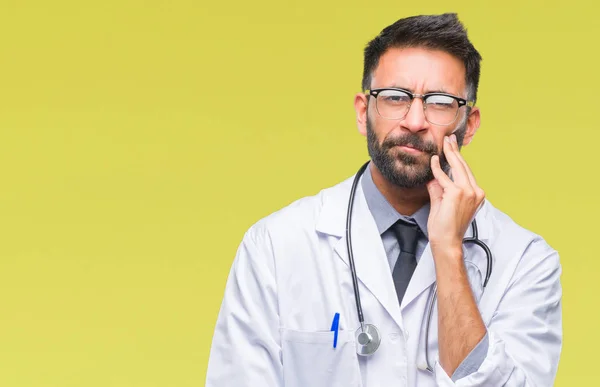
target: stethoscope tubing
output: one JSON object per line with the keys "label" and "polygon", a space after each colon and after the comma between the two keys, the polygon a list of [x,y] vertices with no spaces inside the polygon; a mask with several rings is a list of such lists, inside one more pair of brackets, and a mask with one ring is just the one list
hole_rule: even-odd
{"label": "stethoscope tubing", "polygon": [[[355,299],[357,313],[361,332],[365,332],[364,316],[361,303],[357,276],[355,266],[351,238],[351,227],[354,199],[355,199],[357,186],[361,176],[371,161],[367,161],[358,171],[353,181],[348,202],[345,234],[346,232],[346,243]],[[492,272],[492,254],[490,249],[485,243],[478,239],[478,230],[476,221],[474,218],[471,223],[472,227],[472,237],[463,239],[463,244],[475,244],[483,249],[486,255],[487,261],[486,273],[483,288],[486,287]],[[434,283],[431,295],[429,298],[427,321],[425,335],[425,351],[426,370],[433,372],[429,362],[428,344],[429,332],[433,310],[437,296],[437,283]],[[380,346],[377,344],[373,352]],[[372,326],[373,329],[377,330],[376,326]],[[367,353],[368,356],[373,353]],[[362,352],[358,354],[364,355]]]}
{"label": "stethoscope tubing", "polygon": [[349,261],[352,277],[357,313],[359,322],[363,331],[364,331],[364,317],[360,299],[357,275],[355,268],[351,238],[351,221],[353,210],[353,205],[357,186],[359,181],[359,177],[363,174],[369,163],[367,161],[358,171],[353,183],[348,204],[346,227],[346,241]]}
{"label": "stethoscope tubing", "polygon": [[[485,252],[487,260],[486,275],[483,284],[484,291],[486,287],[492,272],[492,255],[491,251],[487,245],[478,239],[478,227],[475,219],[473,219],[471,224],[472,226],[472,237],[463,239],[463,244],[472,243],[482,248]],[[433,373],[433,369],[429,361],[429,351],[428,347],[430,326],[434,307],[437,297],[437,283],[434,283],[431,295],[429,298],[427,307],[428,311],[425,334],[424,347],[426,366],[426,370]]]}

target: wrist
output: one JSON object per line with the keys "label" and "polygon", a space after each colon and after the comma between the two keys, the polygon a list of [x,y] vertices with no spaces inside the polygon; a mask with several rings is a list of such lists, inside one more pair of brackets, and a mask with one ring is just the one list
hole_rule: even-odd
{"label": "wrist", "polygon": [[436,272],[436,276],[438,284],[438,292],[441,288],[448,289],[448,288],[463,287],[465,279],[468,284],[468,278],[464,264],[462,246],[458,248],[451,248],[447,247],[443,249],[439,249],[432,253]]}
{"label": "wrist", "polygon": [[462,262],[463,254],[463,248],[462,243],[458,244],[445,244],[441,245],[432,243],[431,246],[431,250],[435,261],[452,262]]}

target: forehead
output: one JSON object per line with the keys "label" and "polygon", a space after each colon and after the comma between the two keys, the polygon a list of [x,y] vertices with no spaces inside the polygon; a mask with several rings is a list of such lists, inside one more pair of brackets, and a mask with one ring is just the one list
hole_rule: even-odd
{"label": "forehead", "polygon": [[416,47],[409,48],[390,48],[381,57],[377,67],[373,73],[371,85],[372,88],[391,87],[400,87],[408,89],[416,93],[422,93],[434,91],[442,91],[462,96],[466,93],[465,66],[461,60],[443,51]]}

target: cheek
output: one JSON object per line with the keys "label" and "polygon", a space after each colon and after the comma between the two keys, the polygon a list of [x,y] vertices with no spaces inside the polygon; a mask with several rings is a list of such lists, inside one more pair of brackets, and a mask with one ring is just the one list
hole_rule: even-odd
{"label": "cheek", "polygon": [[382,142],[389,137],[391,132],[397,127],[397,122],[390,120],[385,119],[381,117],[375,112],[369,112],[368,119],[370,129],[375,133],[380,142]]}
{"label": "cheek", "polygon": [[442,153],[443,151],[443,149],[444,139],[447,134],[446,132],[441,132],[441,131],[438,133],[436,133],[433,139],[433,140],[436,145],[438,149],[438,153]]}

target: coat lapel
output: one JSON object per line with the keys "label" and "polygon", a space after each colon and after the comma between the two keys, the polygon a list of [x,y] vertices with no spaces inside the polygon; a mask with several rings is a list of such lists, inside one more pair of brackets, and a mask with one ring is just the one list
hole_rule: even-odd
{"label": "coat lapel", "polygon": [[[426,246],[407,289],[401,306],[399,305],[391,276],[389,265],[382,241],[365,199],[361,184],[358,184],[354,204],[352,220],[351,235],[354,261],[358,280],[373,294],[398,325],[402,328],[402,322],[401,311],[436,281],[436,272],[430,245]],[[349,196],[353,178],[349,178],[344,182],[322,192],[322,206],[316,229],[319,232],[339,237],[334,247],[336,254],[349,266],[349,261],[345,233],[346,216]],[[484,243],[490,240],[492,231],[491,204],[486,200],[476,215],[479,237]],[[484,254],[476,247],[471,247],[462,250],[471,253]],[[470,226],[465,236],[470,238],[472,231]],[[364,310],[366,316],[368,311]]]}
{"label": "coat lapel", "polygon": [[[379,232],[367,204],[360,184],[358,184],[353,209],[351,229],[351,238],[354,262],[358,281],[364,285],[360,290],[368,290],[380,303],[399,326],[402,327],[400,308],[392,279],[388,261]],[[340,189],[324,200],[321,217],[316,230],[341,237],[335,242],[334,249],[337,255],[350,267],[345,229],[348,201],[350,193],[351,181],[345,189]],[[369,319],[369,310],[363,310],[365,321]]]}
{"label": "coat lapel", "polygon": [[[436,280],[436,272],[433,257],[429,243],[428,243],[420,259],[406,291],[401,307],[402,310],[423,292],[431,286]],[[491,229],[491,219],[489,219],[490,205],[487,199],[477,213],[475,218],[477,222],[479,239],[485,242],[489,241]],[[463,252],[466,254],[472,253],[483,254],[479,247],[473,247],[471,244],[467,249],[463,248]],[[472,237],[472,226],[469,226],[465,237]]]}

